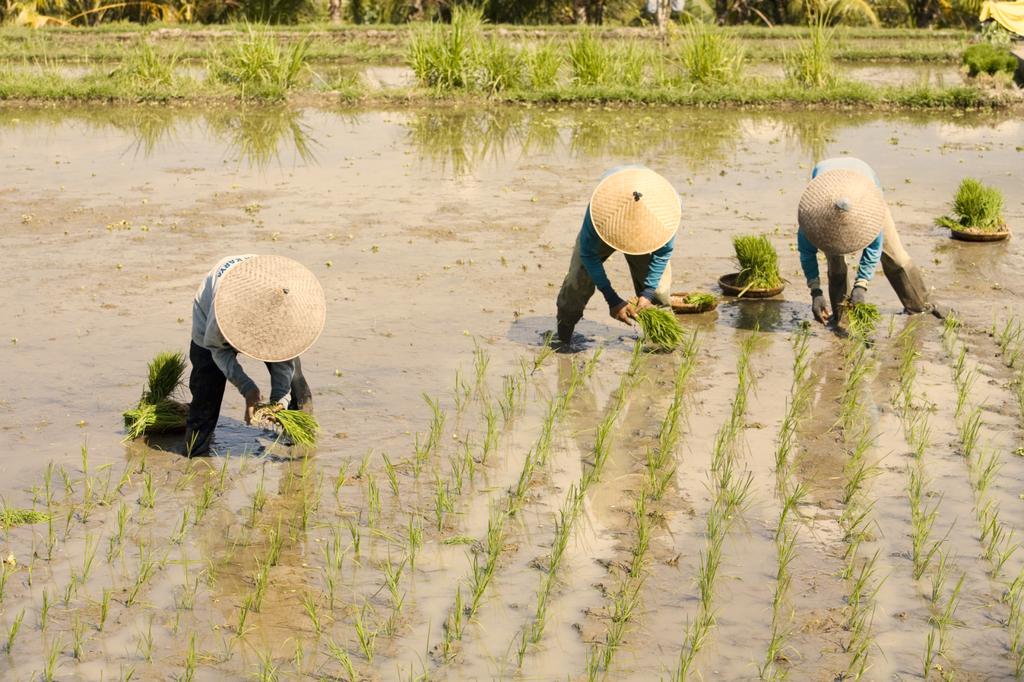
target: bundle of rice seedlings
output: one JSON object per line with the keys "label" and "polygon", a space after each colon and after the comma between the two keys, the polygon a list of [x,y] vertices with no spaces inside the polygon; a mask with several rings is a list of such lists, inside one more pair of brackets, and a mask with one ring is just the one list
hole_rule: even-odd
{"label": "bundle of rice seedlings", "polygon": [[859,303],[849,306],[848,311],[849,328],[851,333],[856,336],[865,338],[873,334],[881,318],[881,316],[877,306],[870,303]]}
{"label": "bundle of rice seedlings", "polygon": [[685,298],[684,303],[694,306],[700,309],[705,309],[713,307],[717,301],[717,297],[709,292],[690,292]]}
{"label": "bundle of rice seedlings", "polygon": [[973,178],[964,178],[960,184],[953,203],[954,216],[943,216],[936,220],[937,225],[959,231],[971,230],[983,232],[996,232],[1004,230],[1006,226],[1001,213],[1003,206],[1003,194],[996,188],[988,186]]}
{"label": "bundle of rice seedlings", "polygon": [[283,435],[290,439],[294,444],[307,447],[315,447],[319,433],[319,425],[317,421],[312,415],[300,410],[281,409],[279,405],[273,404],[267,404],[257,408],[255,418],[259,421],[267,422],[280,428]]}
{"label": "bundle of rice seedlings", "polygon": [[740,268],[735,285],[747,289],[775,289],[783,284],[783,280],[779,272],[777,252],[766,236],[742,236],[734,237],[733,242],[736,258]]}
{"label": "bundle of rice seedlings", "polygon": [[641,328],[645,339],[651,344],[666,350],[674,350],[685,340],[685,332],[673,313],[667,309],[659,307],[649,307],[638,311],[636,315],[637,321]]}
{"label": "bundle of rice seedlings", "polygon": [[135,439],[147,434],[178,431],[185,429],[189,406],[173,398],[182,384],[185,370],[185,359],[181,353],[161,352],[148,364],[148,382],[136,407],[123,413],[127,439]]}

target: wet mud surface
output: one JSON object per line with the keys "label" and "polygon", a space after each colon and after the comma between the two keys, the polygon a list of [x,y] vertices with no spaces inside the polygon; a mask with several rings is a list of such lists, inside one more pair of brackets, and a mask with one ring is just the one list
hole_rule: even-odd
{"label": "wet mud surface", "polygon": [[[978,522],[980,501],[994,500],[1007,531],[1024,523],[1021,414],[1014,387],[1017,373],[990,332],[1017,313],[1023,263],[1018,241],[967,245],[934,226],[964,175],[972,175],[1005,191],[1007,223],[1023,226],[1024,126],[1013,118],[976,115],[905,116],[588,108],[432,109],[413,111],[162,108],[157,106],[0,110],[0,246],[4,256],[0,490],[5,505],[42,509],[51,521],[5,529],[0,636],[24,615],[0,666],[2,679],[37,679],[52,664],[57,679],[177,679],[252,679],[274,671],[284,679],[495,679],[658,679],[672,676],[699,610],[697,582],[714,496],[712,457],[716,434],[732,410],[741,345],[757,330],[749,360],[753,382],[733,458],[751,488],[724,536],[712,627],[689,672],[693,679],[745,680],[786,671],[791,679],[832,680],[853,673],[845,503],[851,435],[839,425],[852,340],[814,326],[807,341],[810,401],[800,419],[789,481],[804,486],[785,608],[785,648],[764,668],[773,622],[781,478],[774,458],[793,378],[793,342],[811,315],[795,249],[795,205],[815,159],[857,154],[880,174],[904,244],[939,299],[960,311],[966,367],[975,371],[966,409],[978,408],[982,449],[1000,455],[1001,468],[980,493],[962,450],[955,363],[938,319],[906,316],[880,271],[868,291],[883,313],[857,399],[868,416],[871,518],[857,557],[876,556],[867,679],[919,679],[936,608],[928,599],[936,564],[914,580],[907,484],[913,449],[896,395],[904,343],[916,352],[915,410],[929,415],[930,435],[921,461],[936,514],[932,533],[953,565],[942,596],[964,575],[954,622],[927,679],[1012,679],[1016,662],[1006,593],[1024,563],[1015,553],[994,572]],[[637,535],[636,501],[647,485],[645,461],[670,404],[680,354],[646,354],[623,384],[637,332],[611,321],[597,296],[579,326],[580,352],[548,355],[540,344],[554,324],[554,302],[592,186],[606,169],[624,162],[644,162],[670,178],[684,196],[683,222],[673,260],[676,290],[715,289],[716,278],[733,270],[732,235],[768,233],[789,284],[780,298],[762,302],[723,301],[716,312],[682,319],[699,336],[669,485],[648,511],[650,534],[636,602],[608,667],[588,671],[588,661],[612,629],[616,592],[628,582]],[[327,329],[302,360],[323,430],[319,447],[307,457],[242,424],[243,399],[228,390],[212,458],[188,461],[172,437],[124,444],[120,413],[138,400],[147,361],[161,350],[187,350],[194,290],[213,262],[231,253],[281,253],[306,263],[324,284],[329,307]],[[607,459],[586,493],[548,594],[542,635],[517,655],[551,560],[559,508],[594,465],[599,424],[611,414]],[[512,495],[560,397],[565,408],[550,419],[550,454],[532,470],[515,506]],[[613,283],[629,283],[624,261],[608,262]],[[242,361],[266,385],[258,363]]]}

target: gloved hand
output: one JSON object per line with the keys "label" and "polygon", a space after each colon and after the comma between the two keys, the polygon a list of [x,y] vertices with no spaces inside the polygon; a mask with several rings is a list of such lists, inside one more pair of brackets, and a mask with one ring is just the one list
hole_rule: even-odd
{"label": "gloved hand", "polygon": [[850,303],[853,305],[863,304],[865,302],[866,292],[866,288],[859,286],[854,286],[850,296]]}
{"label": "gloved hand", "polygon": [[826,324],[831,313],[828,308],[823,293],[821,289],[815,289],[811,291],[812,299],[812,312],[815,320],[821,323]]}
{"label": "gloved hand", "polygon": [[628,325],[632,325],[632,321],[636,315],[636,311],[633,305],[629,302],[623,301],[623,302],[614,307],[610,308],[610,316],[615,319]]}

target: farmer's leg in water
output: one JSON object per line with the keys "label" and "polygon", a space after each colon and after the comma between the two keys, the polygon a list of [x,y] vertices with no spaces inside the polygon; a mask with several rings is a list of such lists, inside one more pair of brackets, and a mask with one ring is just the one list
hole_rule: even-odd
{"label": "farmer's leg in water", "polygon": [[[658,273],[651,273],[652,260],[656,260],[655,254],[645,254],[643,255],[626,255],[626,259],[629,266],[635,292],[638,297],[646,295],[650,297],[651,302],[666,306],[671,304],[670,298],[672,285],[672,278],[671,263],[666,260],[662,265],[663,269],[655,285],[654,278]],[[653,290],[649,287],[653,284]]]}
{"label": "farmer's leg in water", "polygon": [[932,307],[929,301],[929,293],[919,269],[913,264],[909,255],[903,246],[891,216],[889,214],[883,226],[884,241],[881,262],[884,273],[907,312],[918,313],[929,311]]}
{"label": "farmer's leg in water", "polygon": [[300,358],[294,358],[295,370],[291,384],[291,398],[287,409],[296,409],[304,411],[311,414],[313,410],[313,403],[311,390],[303,375]]}
{"label": "farmer's leg in water", "polygon": [[192,368],[189,381],[189,386],[192,396],[186,428],[184,446],[185,454],[189,456],[200,456],[208,453],[220,411],[226,384],[226,378],[214,361],[210,351],[192,342],[189,355]]}
{"label": "farmer's leg in water", "polygon": [[828,274],[828,286],[829,300],[831,307],[831,316],[829,321],[834,324],[840,319],[842,307],[849,292],[849,276],[847,262],[844,255],[826,255]]}
{"label": "farmer's leg in water", "polygon": [[[572,334],[596,288],[595,284],[582,261],[580,239],[577,239],[570,261],[569,268],[556,300],[557,314],[557,332],[559,341],[563,344],[569,344],[572,338]],[[614,248],[600,242],[592,245],[602,263],[614,252]]]}

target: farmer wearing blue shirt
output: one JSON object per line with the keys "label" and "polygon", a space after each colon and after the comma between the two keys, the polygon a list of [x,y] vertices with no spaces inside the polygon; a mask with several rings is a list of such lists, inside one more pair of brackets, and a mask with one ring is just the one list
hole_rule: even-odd
{"label": "farmer wearing blue shirt", "polygon": [[193,302],[189,387],[192,395],[184,442],[185,454],[191,457],[207,454],[211,446],[227,382],[233,384],[245,400],[244,421],[252,423],[257,406],[264,401],[257,383],[247,375],[236,357],[240,352],[265,363],[270,375],[270,402],[285,408],[311,411],[312,394],[303,374],[298,356],[314,343],[323,329],[326,309],[324,293],[314,274],[292,259],[273,255],[240,255],[222,259],[208,273],[199,287]]}
{"label": "farmer wearing blue shirt", "polygon": [[[879,177],[868,164],[851,156],[823,160],[814,167],[811,180],[800,199],[797,242],[801,266],[811,293],[813,316],[818,322],[836,324],[841,317],[841,308],[848,296],[851,304],[864,303],[867,290],[879,263],[907,313],[931,312],[942,319],[949,313],[946,307],[929,302],[929,293],[920,271],[912,262],[902,244],[883,194]],[[817,255],[819,249],[826,254],[830,311],[822,292]],[[852,292],[849,287],[846,254],[862,251]]]}
{"label": "farmer wearing blue shirt", "polygon": [[[680,197],[670,183],[652,170],[639,166],[628,166],[614,169],[605,175],[592,196],[570,260],[569,269],[557,298],[557,332],[560,345],[570,349],[574,330],[596,288],[604,296],[611,318],[630,325],[638,310],[655,304],[670,305],[671,269],[670,260],[681,215]],[[637,301],[635,305],[623,299],[612,285],[602,264],[616,251],[624,252],[630,270]]]}

